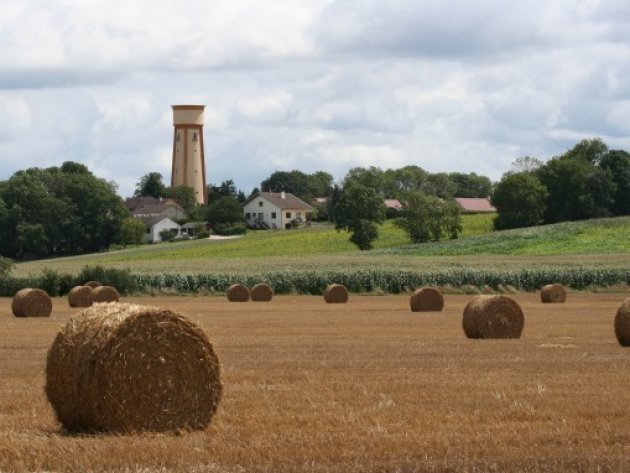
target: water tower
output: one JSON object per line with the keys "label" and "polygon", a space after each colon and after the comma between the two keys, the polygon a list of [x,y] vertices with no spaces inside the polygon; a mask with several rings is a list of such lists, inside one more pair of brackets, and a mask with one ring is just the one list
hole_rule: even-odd
{"label": "water tower", "polygon": [[197,204],[202,205],[207,204],[207,196],[203,134],[203,121],[204,105],[172,105],[174,130],[171,186],[185,185],[194,188]]}

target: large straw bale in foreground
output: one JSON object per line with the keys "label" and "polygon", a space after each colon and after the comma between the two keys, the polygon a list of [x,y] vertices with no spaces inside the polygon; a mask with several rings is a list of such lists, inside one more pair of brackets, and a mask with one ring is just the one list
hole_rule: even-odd
{"label": "large straw bale in foreground", "polygon": [[342,285],[338,284],[331,284],[324,289],[323,297],[327,303],[347,303],[349,295],[346,287]]}
{"label": "large straw bale in foreground", "polygon": [[17,317],[49,317],[52,311],[52,300],[46,292],[40,289],[30,288],[26,288],[19,291],[14,295],[11,305],[13,314]]}
{"label": "large straw bale in foreground", "polygon": [[68,296],[68,302],[70,307],[88,307],[92,306],[93,302],[93,288],[89,286],[75,286],[69,291]]}
{"label": "large straw bale in foreground", "polygon": [[56,337],[48,353],[46,372],[46,393],[60,422],[70,431],[109,431],[114,432],[196,430],[205,428],[216,410],[222,391],[218,358],[203,331],[184,317],[168,310],[122,303],[97,304],[74,315]]}
{"label": "large straw bale in foreground", "polygon": [[520,338],[524,325],[524,315],[522,310],[516,301],[510,297],[503,295],[495,295],[491,296],[479,296],[470,301],[465,308],[463,316],[463,328],[465,333],[468,338],[480,338],[484,339],[493,338],[507,339],[508,338]]}
{"label": "large straw bale in foreground", "polygon": [[616,336],[620,345],[626,347],[630,346],[630,298],[627,298],[618,309],[616,315],[614,323],[615,333]]}
{"label": "large straw bale in foreground", "polygon": [[257,302],[267,302],[272,300],[273,296],[273,292],[272,287],[265,283],[261,283],[256,285],[250,290],[251,300]]}
{"label": "large straw bale in foreground", "polygon": [[92,297],[94,303],[101,302],[118,302],[120,298],[118,291],[114,287],[108,286],[100,286],[93,288]]}
{"label": "large straw bale in foreground", "polygon": [[562,285],[556,284],[550,284],[544,286],[541,290],[540,297],[541,295],[541,302],[546,303],[562,303],[566,302],[567,293],[565,289]]}
{"label": "large straw bale in foreground", "polygon": [[248,288],[240,284],[233,284],[227,289],[226,294],[227,297],[230,302],[245,302],[249,301],[250,297],[250,293]]}
{"label": "large straw bale in foreground", "polygon": [[410,297],[410,307],[412,312],[439,312],[443,310],[444,306],[444,299],[442,294],[439,289],[431,287],[425,287],[416,290]]}

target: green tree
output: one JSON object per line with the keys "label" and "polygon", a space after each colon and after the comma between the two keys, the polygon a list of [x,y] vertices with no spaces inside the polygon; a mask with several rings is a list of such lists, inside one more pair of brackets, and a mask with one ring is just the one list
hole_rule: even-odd
{"label": "green tree", "polygon": [[534,157],[528,156],[519,157],[511,163],[511,172],[515,173],[526,172],[533,172],[539,169],[544,163],[540,160]]}
{"label": "green tree", "polygon": [[400,217],[395,221],[395,225],[404,230],[409,236],[413,243],[422,243],[430,241],[438,241],[444,238],[456,239],[462,228],[459,208],[454,200],[446,200],[432,196],[428,196],[420,192],[413,192],[406,195],[404,199],[404,207],[400,211]]}
{"label": "green tree", "polygon": [[194,188],[189,186],[179,185],[180,186],[175,186],[166,190],[166,195],[175,201],[180,205],[187,211],[196,208],[197,202]]}
{"label": "green tree", "polygon": [[363,250],[372,249],[374,240],[378,239],[378,230],[376,224],[384,221],[385,215],[383,199],[376,190],[351,180],[344,186],[343,190],[334,193],[329,212],[329,216],[335,224],[335,228],[339,231],[344,230],[351,233],[349,240]]}
{"label": "green tree", "polygon": [[246,226],[240,203],[237,197],[233,196],[222,196],[209,205],[207,218],[212,227],[213,231],[218,234],[238,234],[246,232]]}
{"label": "green tree", "polygon": [[139,197],[151,197],[158,198],[167,196],[167,189],[163,182],[162,174],[157,172],[151,172],[139,178],[141,179],[136,185],[134,196]]}
{"label": "green tree", "polygon": [[599,166],[610,173],[616,186],[614,197],[614,203],[612,204],[611,211],[613,215],[630,215],[630,154],[622,150],[611,150],[606,155],[601,158]]}
{"label": "green tree", "polygon": [[610,171],[596,166],[589,160],[579,157],[568,155],[551,159],[535,173],[548,192],[544,221],[548,223],[603,217],[610,215],[609,209],[614,202],[614,196],[617,188]]}
{"label": "green tree", "polygon": [[4,203],[4,211],[0,211],[0,220],[4,221],[1,229],[0,254],[14,258],[38,257],[81,253],[105,249],[120,237],[120,225],[129,212],[116,192],[115,185],[92,175],[83,165],[67,161],[60,168],[54,167],[46,169],[33,168],[17,172],[0,186],[0,198]]}
{"label": "green tree", "polygon": [[145,232],[145,227],[144,223],[140,220],[132,217],[128,217],[122,221],[121,230],[121,238],[123,245],[132,244],[137,244],[141,243]]}
{"label": "green tree", "polygon": [[498,213],[494,221],[495,229],[506,229],[533,226],[542,223],[546,208],[547,190],[537,177],[528,172],[508,173],[503,176],[500,182],[496,184],[491,200]]}
{"label": "green tree", "polygon": [[575,146],[563,154],[563,157],[569,159],[582,159],[594,165],[598,165],[602,159],[608,152],[608,146],[599,138],[592,139],[585,139],[576,144]]}
{"label": "green tree", "polygon": [[457,186],[453,194],[458,197],[485,198],[491,194],[492,187],[492,183],[488,177],[479,175],[472,173],[467,174],[455,172],[448,175],[450,180]]}

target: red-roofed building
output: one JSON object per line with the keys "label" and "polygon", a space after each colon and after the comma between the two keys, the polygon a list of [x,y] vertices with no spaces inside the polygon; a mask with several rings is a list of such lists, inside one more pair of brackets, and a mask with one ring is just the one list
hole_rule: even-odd
{"label": "red-roofed building", "polygon": [[463,213],[491,213],[496,212],[496,208],[492,206],[488,198],[468,198],[456,197],[455,200],[460,207]]}

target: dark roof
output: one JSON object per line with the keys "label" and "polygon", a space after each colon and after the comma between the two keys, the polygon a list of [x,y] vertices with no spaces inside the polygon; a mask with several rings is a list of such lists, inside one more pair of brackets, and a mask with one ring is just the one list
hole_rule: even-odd
{"label": "dark roof", "polygon": [[465,212],[477,213],[490,212],[496,212],[496,208],[491,205],[489,199],[485,198],[466,198],[456,197],[455,200]]}
{"label": "dark roof", "polygon": [[156,224],[157,223],[164,219],[168,219],[172,221],[173,221],[170,217],[164,216],[159,216],[155,217],[135,217],[140,220],[144,223],[146,227],[150,228]]}
{"label": "dark roof", "polygon": [[125,204],[130,211],[132,211],[139,207],[149,205],[154,205],[160,203],[160,199],[152,197],[133,197],[125,199]]}
{"label": "dark roof", "polygon": [[125,203],[128,209],[133,213],[158,213],[169,207],[176,207],[182,211],[184,210],[177,202],[169,198],[161,199],[163,198],[145,197],[134,197],[126,199]]}
{"label": "dark roof", "polygon": [[311,206],[292,194],[287,192],[283,193],[267,192],[259,192],[247,200],[243,205],[245,205],[258,197],[262,197],[280,209],[303,209],[309,211],[313,210]]}

